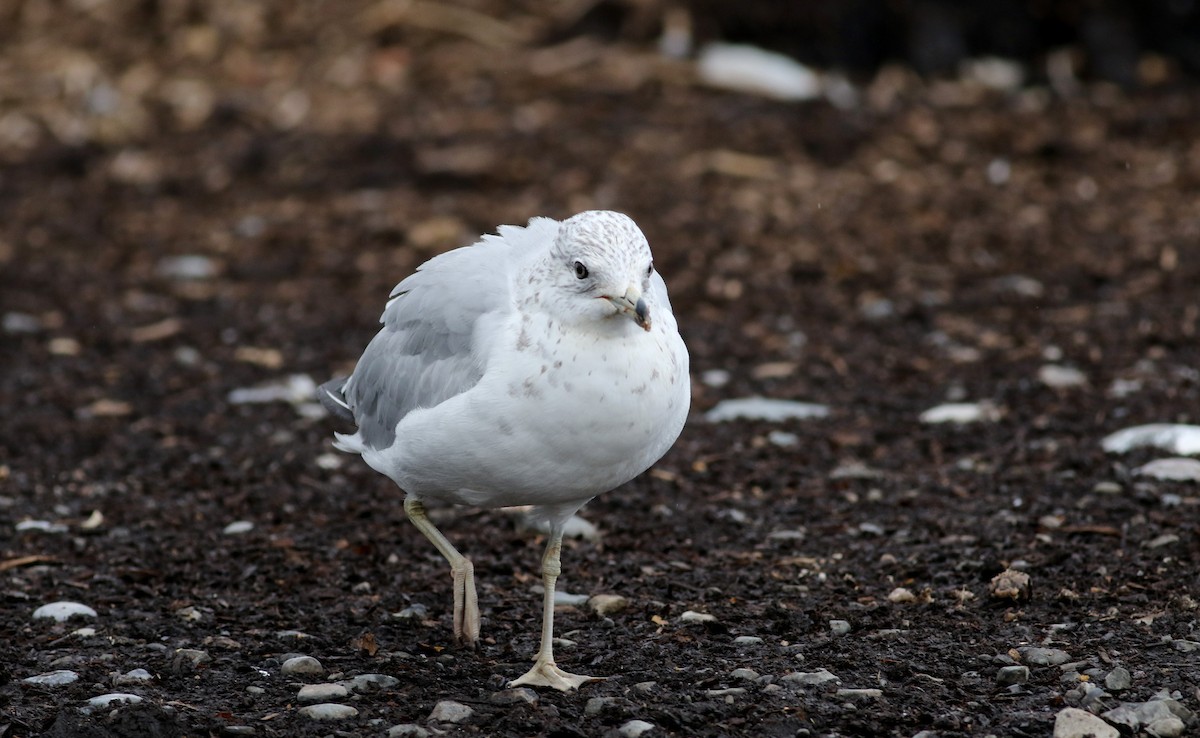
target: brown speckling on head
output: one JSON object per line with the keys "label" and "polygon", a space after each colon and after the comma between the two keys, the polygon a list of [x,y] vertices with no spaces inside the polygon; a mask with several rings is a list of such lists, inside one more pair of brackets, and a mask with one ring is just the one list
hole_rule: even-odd
{"label": "brown speckling on head", "polygon": [[571,258],[574,251],[582,247],[604,256],[633,255],[649,254],[649,245],[644,235],[633,220],[624,214],[612,211],[585,211],[562,221],[554,246],[554,253],[564,259]]}

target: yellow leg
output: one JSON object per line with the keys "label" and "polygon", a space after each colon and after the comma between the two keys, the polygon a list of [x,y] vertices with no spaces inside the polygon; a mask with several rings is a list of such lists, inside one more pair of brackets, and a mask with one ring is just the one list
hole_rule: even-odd
{"label": "yellow leg", "polygon": [[423,502],[410,496],[404,500],[404,509],[408,518],[421,533],[430,541],[450,564],[453,581],[454,613],[454,637],[457,644],[474,647],[480,632],[480,618],[472,562],[459,552],[428,518]]}
{"label": "yellow leg", "polygon": [[563,691],[569,691],[591,681],[598,681],[604,678],[571,674],[558,668],[553,656],[554,598],[556,581],[561,571],[560,553],[562,536],[561,526],[552,532],[542,560],[542,568],[544,587],[543,617],[540,647],[533,667],[524,675],[510,682],[509,687],[525,685],[550,687]]}

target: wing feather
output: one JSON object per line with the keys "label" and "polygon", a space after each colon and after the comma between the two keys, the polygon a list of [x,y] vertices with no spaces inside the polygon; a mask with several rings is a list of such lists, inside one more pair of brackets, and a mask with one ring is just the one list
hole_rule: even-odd
{"label": "wing feather", "polygon": [[358,426],[359,436],[368,448],[383,449],[394,443],[396,426],[404,416],[416,409],[433,407],[476,386],[486,369],[490,343],[489,319],[499,320],[512,309],[509,278],[516,263],[534,247],[545,248],[553,239],[559,223],[548,218],[535,218],[527,227],[501,226],[498,236],[487,236],[475,245],[452,250],[431,259],[395,287],[381,317],[382,328],[367,347],[341,393]]}

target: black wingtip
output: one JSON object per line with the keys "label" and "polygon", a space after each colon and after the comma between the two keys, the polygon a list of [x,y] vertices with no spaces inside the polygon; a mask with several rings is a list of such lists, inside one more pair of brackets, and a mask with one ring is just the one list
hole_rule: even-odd
{"label": "black wingtip", "polygon": [[351,422],[355,422],[355,418],[344,396],[343,391],[349,377],[338,377],[319,386],[316,393],[318,400],[332,415]]}

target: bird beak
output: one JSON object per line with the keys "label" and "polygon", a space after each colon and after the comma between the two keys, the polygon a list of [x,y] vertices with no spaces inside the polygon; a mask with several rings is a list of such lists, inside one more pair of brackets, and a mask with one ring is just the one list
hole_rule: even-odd
{"label": "bird beak", "polygon": [[631,283],[622,297],[607,297],[619,313],[631,317],[637,325],[647,331],[651,330],[651,319],[648,306],[643,298],[640,287]]}

